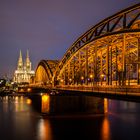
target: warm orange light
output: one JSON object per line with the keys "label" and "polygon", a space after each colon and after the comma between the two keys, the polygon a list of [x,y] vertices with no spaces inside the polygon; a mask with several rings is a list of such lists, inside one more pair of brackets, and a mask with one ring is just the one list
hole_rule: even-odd
{"label": "warm orange light", "polygon": [[104,77],[104,74],[101,74],[101,77]]}
{"label": "warm orange light", "polygon": [[82,75],[81,80],[84,80],[84,77]]}
{"label": "warm orange light", "polygon": [[49,112],[50,107],[49,109],[50,102],[50,96],[48,95],[42,95],[42,113],[49,113]]}
{"label": "warm orange light", "polygon": [[23,103],[23,99],[24,100],[22,95],[20,98],[20,103]]}
{"label": "warm orange light", "polygon": [[72,81],[71,77],[69,80],[70,81]]}
{"label": "warm orange light", "polygon": [[31,99],[27,99],[26,102],[29,106],[32,102]]}
{"label": "warm orange light", "polygon": [[38,135],[37,135],[39,140],[52,140],[52,131],[51,127],[50,120],[44,119],[40,119],[38,125],[37,131]]}
{"label": "warm orange light", "polygon": [[31,88],[29,88],[28,87],[27,92],[31,92]]}
{"label": "warm orange light", "polygon": [[110,125],[109,121],[107,117],[105,117],[103,121],[101,132],[101,136],[102,138],[100,139],[106,140],[110,140]]}
{"label": "warm orange light", "polygon": [[23,90],[21,87],[20,92],[24,92],[24,88]]}
{"label": "warm orange light", "polygon": [[108,111],[108,101],[105,97],[104,99],[104,113],[107,113]]}
{"label": "warm orange light", "polygon": [[93,78],[93,75],[91,73],[90,78]]}
{"label": "warm orange light", "polygon": [[47,102],[49,98],[49,96],[47,95],[43,95],[42,97],[42,101],[45,102]]}
{"label": "warm orange light", "polygon": [[17,95],[15,98],[15,101],[18,101],[19,97]]}

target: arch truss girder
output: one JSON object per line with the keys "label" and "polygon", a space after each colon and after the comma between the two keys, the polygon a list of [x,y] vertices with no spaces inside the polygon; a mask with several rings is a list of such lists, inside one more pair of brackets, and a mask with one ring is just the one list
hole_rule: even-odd
{"label": "arch truss girder", "polygon": [[101,38],[86,45],[77,51],[69,60],[63,68],[59,71],[58,72],[56,78],[59,82],[57,82],[61,85],[79,85],[83,84],[88,85],[98,84],[101,85],[101,84],[108,85],[119,85],[138,84],[140,81],[140,76],[139,78],[140,68],[139,48],[140,46],[140,32],[138,33],[128,33],[118,34]]}
{"label": "arch truss girder", "polygon": [[38,65],[35,73],[35,82],[39,84],[43,84],[47,85],[45,84],[50,84],[52,83],[52,79],[54,71],[55,71],[57,66],[59,62],[60,61],[54,60],[41,60]]}
{"label": "arch truss girder", "polygon": [[93,41],[102,37],[108,36],[109,35],[125,33],[130,32],[136,32],[140,31],[140,26],[139,22],[140,18],[140,4],[136,4],[138,5],[135,5],[119,12],[112,16],[107,18],[96,25],[89,30],[75,41],[75,42],[69,49],[64,56],[62,60],[59,64],[58,70],[59,69],[61,70],[66,63],[72,56],[75,53],[81,48],[87,44]]}

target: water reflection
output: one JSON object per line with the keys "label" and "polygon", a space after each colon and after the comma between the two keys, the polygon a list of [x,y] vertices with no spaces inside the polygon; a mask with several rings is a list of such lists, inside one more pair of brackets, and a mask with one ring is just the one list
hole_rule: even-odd
{"label": "water reflection", "polygon": [[107,113],[108,111],[108,99],[106,98],[104,98],[104,113]]}
{"label": "water reflection", "polygon": [[29,106],[30,105],[32,104],[32,100],[28,98],[27,97],[26,102]]}
{"label": "water reflection", "polygon": [[101,133],[102,140],[110,140],[110,126],[109,121],[107,117],[105,117],[102,124]]}
{"label": "water reflection", "polygon": [[51,125],[49,120],[44,119],[40,119],[39,123],[38,124],[38,133],[37,131],[38,136],[38,140],[52,140],[52,131],[51,133],[52,129],[51,131]]}
{"label": "water reflection", "polygon": [[42,103],[41,108],[42,109],[41,112],[44,113],[49,113],[50,107],[50,96],[47,94],[43,95],[42,94],[41,101],[41,105]]}
{"label": "water reflection", "polygon": [[3,106],[3,110],[4,112],[8,112],[8,96],[6,96],[2,98]]}
{"label": "water reflection", "polygon": [[[60,139],[60,140],[87,139],[94,139],[98,140],[100,139],[104,140],[119,139],[125,139],[129,140],[134,139],[139,139],[140,121],[140,103],[128,102],[123,101],[119,101],[104,99],[104,110],[105,114],[99,115],[91,114],[93,115],[87,115],[71,116],[60,116],[48,117],[43,115],[32,108],[33,102],[29,99],[22,96],[12,97],[5,96],[7,97],[0,97],[0,139],[3,140],[42,140],[56,140]],[[42,99],[44,107],[44,112],[48,111],[49,107],[47,107],[50,99],[45,95]]]}

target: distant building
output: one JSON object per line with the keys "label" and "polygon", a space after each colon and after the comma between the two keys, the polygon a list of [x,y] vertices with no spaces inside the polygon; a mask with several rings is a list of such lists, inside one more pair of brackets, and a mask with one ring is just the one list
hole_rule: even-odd
{"label": "distant building", "polygon": [[22,54],[20,50],[20,53],[17,66],[17,70],[15,70],[13,81],[17,83],[27,83],[25,82],[29,83],[30,82],[30,78],[34,76],[35,74],[36,73],[32,70],[31,69],[31,62],[29,58],[29,52],[27,51],[26,59],[24,63],[23,64]]}

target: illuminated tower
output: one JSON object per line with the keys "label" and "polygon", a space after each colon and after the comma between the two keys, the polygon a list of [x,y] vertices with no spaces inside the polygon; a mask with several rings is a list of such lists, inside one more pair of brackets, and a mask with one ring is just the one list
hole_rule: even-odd
{"label": "illuminated tower", "polygon": [[29,51],[27,50],[26,58],[25,62],[25,66],[24,67],[27,72],[31,71],[31,62],[29,58]]}
{"label": "illuminated tower", "polygon": [[18,61],[17,70],[22,71],[23,69],[23,63],[21,50],[20,49],[20,53]]}
{"label": "illuminated tower", "polygon": [[35,72],[32,70],[31,69],[31,62],[29,58],[29,53],[27,49],[27,52],[25,62],[23,66],[22,54],[20,50],[20,53],[17,66],[17,70],[15,70],[13,81],[14,79],[14,82],[19,83],[29,83],[32,76],[34,76]]}

